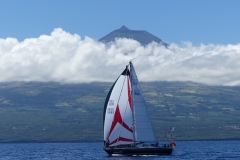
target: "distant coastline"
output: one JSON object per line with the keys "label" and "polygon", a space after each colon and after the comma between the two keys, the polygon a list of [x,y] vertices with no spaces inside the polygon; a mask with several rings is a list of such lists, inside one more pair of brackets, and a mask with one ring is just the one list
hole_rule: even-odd
{"label": "distant coastline", "polygon": [[[21,140],[17,141],[18,140],[14,141],[7,141],[1,142],[0,140],[0,144],[9,143],[89,143],[104,142],[99,140],[94,141],[90,140],[89,141],[87,140],[70,141],[50,141],[52,140],[48,141],[41,141],[37,140],[39,141],[27,140]],[[240,138],[235,138],[231,139],[204,139],[188,140],[174,140],[177,141],[239,141],[240,139]],[[169,141],[171,140],[161,140],[163,141],[159,141],[159,143]]]}

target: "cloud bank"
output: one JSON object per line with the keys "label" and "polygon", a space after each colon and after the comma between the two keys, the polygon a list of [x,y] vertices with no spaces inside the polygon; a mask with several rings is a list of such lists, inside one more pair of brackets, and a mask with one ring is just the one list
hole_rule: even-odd
{"label": "cloud bank", "polygon": [[156,43],[152,43],[144,47],[140,45],[137,41],[126,39],[118,39],[114,44],[106,45],[88,37],[81,38],[78,34],[71,34],[57,27],[50,35],[42,35],[38,38],[30,38],[20,42],[14,38],[0,39],[0,82],[23,81],[36,81],[45,82],[52,81],[66,83],[80,83],[100,81],[103,82],[113,82],[123,70],[130,60],[133,62],[140,81],[191,81],[213,85],[240,85],[240,44],[218,45],[211,44],[207,45],[193,46],[190,42],[186,42],[182,45],[170,44],[168,49]]}

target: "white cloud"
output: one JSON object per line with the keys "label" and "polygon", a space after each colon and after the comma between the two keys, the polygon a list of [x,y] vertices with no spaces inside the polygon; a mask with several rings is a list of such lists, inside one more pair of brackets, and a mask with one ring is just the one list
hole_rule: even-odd
{"label": "white cloud", "polygon": [[141,46],[137,41],[125,39],[119,39],[114,43],[107,46],[86,36],[83,40],[78,34],[71,34],[59,28],[53,31],[50,35],[43,35],[38,38],[30,38],[20,42],[14,38],[0,39],[0,82],[19,81],[52,81],[70,83],[77,83],[99,81],[114,81],[126,66],[130,60],[132,60],[140,81],[191,81],[215,85],[240,85],[240,44],[232,45],[207,45],[193,46],[190,42],[186,42],[181,46],[171,43],[168,49],[156,43],[152,43],[145,47]]}

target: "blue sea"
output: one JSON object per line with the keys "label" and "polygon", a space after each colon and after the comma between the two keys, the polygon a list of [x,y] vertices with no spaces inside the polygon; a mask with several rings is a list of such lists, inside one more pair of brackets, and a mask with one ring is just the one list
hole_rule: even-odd
{"label": "blue sea", "polygon": [[84,160],[100,159],[117,160],[134,160],[138,159],[143,160],[152,160],[159,159],[164,160],[169,159],[173,160],[184,159],[200,159],[198,160],[207,159],[221,160],[230,159],[240,159],[240,140],[230,140],[228,141],[176,141],[177,147],[174,151],[172,155],[162,156],[115,156],[109,157],[107,153],[103,149],[103,145],[101,142],[75,143],[0,143],[0,160],[27,160],[31,159],[36,160]]}

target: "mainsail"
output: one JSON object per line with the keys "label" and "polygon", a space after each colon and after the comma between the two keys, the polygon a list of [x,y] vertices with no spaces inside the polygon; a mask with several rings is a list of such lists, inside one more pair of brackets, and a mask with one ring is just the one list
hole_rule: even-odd
{"label": "mainsail", "polygon": [[152,126],[147,109],[146,103],[143,96],[138,79],[134,68],[131,62],[130,63],[130,76],[132,87],[132,101],[134,113],[133,111],[134,120],[135,136],[135,141],[138,142],[156,142],[156,141]]}
{"label": "mainsail", "polygon": [[115,146],[123,144],[132,144],[136,142],[156,142],[151,123],[147,110],[145,101],[142,94],[138,79],[133,66],[130,61],[130,71],[127,66],[126,68],[118,78],[110,90],[106,99],[104,109],[104,139],[108,144],[110,146]]}

